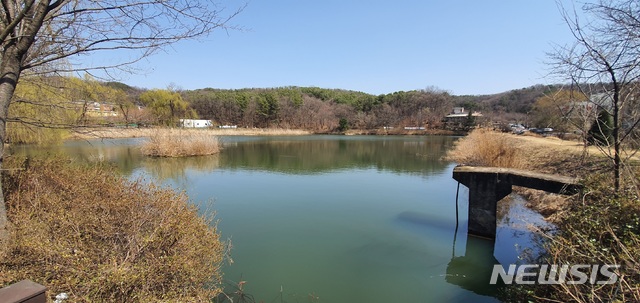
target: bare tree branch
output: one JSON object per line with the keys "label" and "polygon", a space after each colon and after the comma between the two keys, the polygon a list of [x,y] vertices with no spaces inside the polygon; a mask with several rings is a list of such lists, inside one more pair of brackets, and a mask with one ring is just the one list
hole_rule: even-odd
{"label": "bare tree branch", "polygon": [[[121,69],[152,54],[157,50],[182,40],[205,37],[215,30],[237,28],[228,23],[243,10],[244,5],[228,13],[215,2],[208,0],[198,1],[190,0],[5,0],[0,1],[0,172],[4,150],[4,143],[7,133],[7,122],[18,120],[29,125],[40,127],[67,127],[59,123],[36,120],[27,116],[9,117],[9,108],[23,71],[32,75],[57,74],[61,72]],[[81,55],[112,53],[121,51],[127,52],[127,56],[122,56],[118,61],[82,66],[73,61]],[[2,190],[0,185],[0,249],[8,246],[7,216]]]}
{"label": "bare tree branch", "polygon": [[[639,98],[636,87],[640,78],[640,2],[631,0],[597,0],[596,2],[583,4],[582,9],[590,19],[581,21],[576,10],[567,10],[559,0],[557,4],[564,19],[575,39],[575,43],[570,46],[557,46],[555,52],[549,55],[555,74],[564,77],[587,96],[593,96],[592,101],[612,115],[613,119],[612,137],[610,141],[605,135],[605,144],[599,147],[603,153],[611,157],[613,161],[614,185],[617,191],[620,186],[620,175],[624,162],[621,158],[623,143],[633,134],[640,123],[640,117],[626,117],[637,113],[627,107],[635,98]],[[594,129],[604,134],[608,130],[602,129],[603,125],[597,124]]]}

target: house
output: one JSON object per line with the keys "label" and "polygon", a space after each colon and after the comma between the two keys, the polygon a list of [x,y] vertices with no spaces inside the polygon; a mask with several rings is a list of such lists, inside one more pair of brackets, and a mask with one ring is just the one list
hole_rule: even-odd
{"label": "house", "polygon": [[193,119],[180,119],[180,127],[187,128],[205,128],[210,127],[212,126],[212,122],[211,120]]}
{"label": "house", "polygon": [[[482,113],[475,111],[471,112],[464,109],[464,107],[454,107],[452,111],[449,115],[445,116],[443,120],[445,125],[445,128],[455,130],[467,129],[471,126],[468,120],[470,118],[477,119],[483,117]],[[477,123],[477,121],[473,121],[473,124]]]}
{"label": "house", "polygon": [[[468,118],[470,113],[469,111],[465,111],[464,107],[454,107],[452,113],[446,116],[444,120],[453,120],[461,118]],[[482,115],[480,112],[474,111],[475,112],[471,112],[471,116],[474,117],[482,117]]]}
{"label": "house", "polygon": [[116,104],[107,102],[100,102],[84,100],[80,100],[76,101],[71,101],[75,109],[84,113],[88,116],[97,117],[114,117],[119,115]]}

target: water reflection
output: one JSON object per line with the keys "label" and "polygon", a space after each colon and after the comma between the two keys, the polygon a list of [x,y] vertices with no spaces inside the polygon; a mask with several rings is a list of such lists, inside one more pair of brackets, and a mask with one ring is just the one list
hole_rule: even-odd
{"label": "water reflection", "polygon": [[461,256],[453,256],[447,267],[447,274],[445,280],[449,283],[456,285],[480,295],[493,297],[497,295],[501,286],[489,284],[494,264],[500,264],[494,256],[494,248],[495,242],[491,239],[480,238],[472,235],[467,235],[465,253]]}
{"label": "water reflection", "polygon": [[259,170],[292,174],[313,174],[357,168],[375,168],[379,170],[425,175],[443,172],[449,163],[440,160],[452,145],[456,138],[440,136],[424,137],[328,136],[264,137],[242,137],[231,136],[222,138],[224,149],[220,155],[169,159],[156,159],[143,156],[138,148],[145,138],[72,141],[60,146],[45,147],[24,145],[10,147],[13,153],[33,156],[40,155],[69,155],[81,161],[106,161],[112,163],[125,175],[131,175],[136,169],[141,168],[155,179],[162,180],[170,179],[179,182],[184,182],[187,170],[208,171],[218,168],[237,170]]}
{"label": "water reflection", "polygon": [[221,155],[221,162],[224,168],[262,170],[298,174],[309,174],[354,168],[374,168],[402,173],[428,174],[443,171],[449,164],[440,160],[451,146],[455,139],[450,137],[382,137],[360,136],[347,137],[341,136],[320,136],[304,137],[278,137],[239,143],[231,138],[225,141],[225,150]]}
{"label": "water reflection", "polygon": [[90,162],[108,162],[115,166],[119,171],[126,175],[130,175],[135,169],[140,167],[140,163],[146,158],[141,154],[139,146],[143,139],[136,138],[134,139],[117,139],[69,141],[62,145],[50,146],[18,145],[12,145],[8,148],[10,154],[29,156],[35,157],[56,156],[70,157],[79,161]]}
{"label": "water reflection", "polygon": [[[489,282],[494,264],[500,264],[494,255],[495,243],[494,239],[480,238],[466,233],[466,221],[461,222],[463,226],[457,225],[455,221],[449,220],[435,214],[415,212],[403,212],[396,217],[399,223],[419,228],[422,234],[427,235],[432,239],[443,238],[437,241],[433,241],[432,245],[440,244],[447,248],[450,255],[447,259],[446,270],[444,275],[445,282],[455,285],[479,295],[493,297],[497,296],[501,285],[490,285]],[[450,236],[453,229],[453,239],[450,243],[445,239],[452,239],[449,237],[443,237],[443,235]],[[463,237],[462,242],[456,241],[458,236]]]}
{"label": "water reflection", "polygon": [[218,169],[221,165],[219,155],[212,155],[208,156],[179,158],[160,158],[146,157],[141,161],[140,166],[145,172],[151,175],[154,179],[161,180],[169,180],[180,181],[186,179],[189,171],[209,172]]}

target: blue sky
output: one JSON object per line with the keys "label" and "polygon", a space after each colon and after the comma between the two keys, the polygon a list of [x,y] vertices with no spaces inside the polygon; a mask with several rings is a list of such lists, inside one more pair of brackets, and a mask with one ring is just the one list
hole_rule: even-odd
{"label": "blue sky", "polygon": [[[234,89],[252,87],[309,86],[345,89],[380,94],[436,87],[457,95],[472,94],[492,94],[539,84],[555,83],[547,74],[546,53],[552,50],[554,44],[566,44],[572,41],[554,0],[471,1],[455,0],[445,1],[409,0],[388,1],[372,0],[327,0],[319,1],[297,0],[252,0],[241,14],[231,22],[248,29],[244,31],[221,31],[197,41],[184,41],[143,61],[139,66],[145,72],[124,77],[122,81],[130,85],[146,88],[165,88],[172,83],[184,89],[213,88]],[[224,4],[230,8],[239,6],[240,2],[229,0]]]}

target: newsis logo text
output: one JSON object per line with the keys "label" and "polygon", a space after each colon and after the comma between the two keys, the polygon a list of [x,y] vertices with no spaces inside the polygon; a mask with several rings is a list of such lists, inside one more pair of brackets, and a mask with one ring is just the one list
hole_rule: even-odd
{"label": "newsis logo text", "polygon": [[510,264],[506,272],[502,265],[496,264],[493,268],[490,284],[497,284],[499,276],[505,284],[575,284],[596,284],[600,285],[607,284],[614,284],[618,280],[618,276],[615,271],[620,268],[620,265],[589,265],[585,264],[565,265],[550,265],[526,264],[517,266],[514,264]]}

